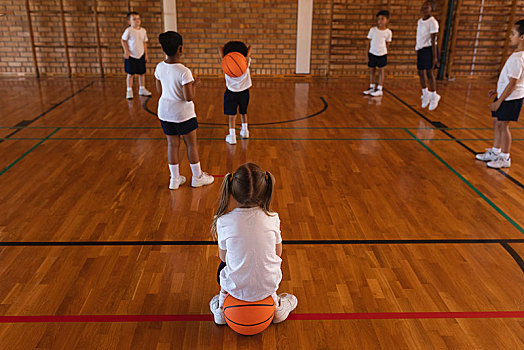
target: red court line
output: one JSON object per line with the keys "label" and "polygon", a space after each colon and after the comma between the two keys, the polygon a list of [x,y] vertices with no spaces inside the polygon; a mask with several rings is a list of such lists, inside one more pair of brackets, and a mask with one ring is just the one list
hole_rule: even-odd
{"label": "red court line", "polygon": [[[486,312],[402,312],[360,313],[297,313],[289,315],[288,320],[345,320],[402,319],[456,319],[501,318],[524,318],[524,311],[490,311]],[[175,321],[189,322],[212,321],[212,315],[188,314],[184,315],[69,315],[25,316],[0,316],[0,323],[67,323],[71,322],[86,323],[94,322],[98,323],[107,322],[177,322]]]}

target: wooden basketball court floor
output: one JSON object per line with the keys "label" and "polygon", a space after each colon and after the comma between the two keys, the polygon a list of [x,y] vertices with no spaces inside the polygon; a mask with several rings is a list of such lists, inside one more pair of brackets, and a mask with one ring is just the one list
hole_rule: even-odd
{"label": "wooden basketball court floor", "polygon": [[[0,150],[0,349],[176,349],[247,348],[286,349],[432,349],[520,349],[524,348],[524,126],[513,124],[512,168],[496,171],[473,158],[491,144],[492,135],[487,93],[491,85],[477,80],[440,83],[442,101],[435,112],[420,109],[417,80],[388,80],[383,99],[369,99],[360,94],[367,82],[361,79],[255,79],[249,111],[252,138],[229,147],[223,140],[226,130],[222,109],[223,79],[205,79],[195,102],[200,125],[198,142],[203,169],[218,177],[214,185],[196,190],[184,185],[177,191],[168,190],[166,143],[156,117],[142,107],[155,111],[158,98],[124,100],[124,79],[2,79]],[[294,293],[300,302],[287,321],[252,337],[239,336],[227,327],[213,324],[207,303],[216,292],[217,249],[208,232],[222,176],[249,160],[273,172],[278,182],[273,207],[281,217],[284,242],[282,292]],[[180,172],[191,175],[185,156]]]}

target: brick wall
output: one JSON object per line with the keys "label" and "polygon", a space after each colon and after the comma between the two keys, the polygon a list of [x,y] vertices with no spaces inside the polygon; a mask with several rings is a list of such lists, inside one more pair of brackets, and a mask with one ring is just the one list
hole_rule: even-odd
{"label": "brick wall", "polygon": [[186,54],[185,60],[194,72],[198,74],[220,74],[221,70],[217,52],[218,47],[231,40],[239,40],[251,45],[253,49],[251,74],[295,74],[296,26],[297,0],[273,0],[269,1],[251,0],[231,0],[227,1],[205,0],[177,0],[178,31],[183,35]]}
{"label": "brick wall", "polygon": [[[186,53],[185,62],[199,75],[217,75],[222,74],[216,49],[230,40],[241,40],[253,46],[252,73],[256,75],[293,75],[295,70],[297,0],[177,0],[178,31],[184,36]],[[413,76],[415,72],[415,44],[416,22],[420,15],[421,0],[313,0],[311,75],[322,76],[367,75],[365,47],[367,31],[376,23],[375,14],[381,8],[390,9],[392,17],[390,24],[394,36],[389,55],[388,76]],[[127,25],[125,14],[131,9],[141,13],[143,25],[150,37],[148,74],[152,74],[155,64],[164,58],[157,39],[158,33],[163,32],[162,0],[62,0],[72,75],[87,74],[100,75],[100,67],[94,7],[98,13],[102,63],[105,75],[124,75],[120,37]],[[454,75],[496,75],[501,62],[505,36],[508,25],[511,0],[486,0],[479,40],[475,41],[481,1],[463,0],[456,42],[456,53],[453,68]],[[68,75],[68,57],[65,47],[59,0],[29,0],[38,67],[41,74]],[[0,11],[7,12],[7,16],[0,17],[0,74],[35,74],[30,39],[29,23],[24,0],[0,0]],[[441,8],[445,0],[438,0],[436,15],[443,27]],[[517,20],[524,10],[524,0],[517,0]],[[473,67],[473,49],[477,46],[475,62]]]}

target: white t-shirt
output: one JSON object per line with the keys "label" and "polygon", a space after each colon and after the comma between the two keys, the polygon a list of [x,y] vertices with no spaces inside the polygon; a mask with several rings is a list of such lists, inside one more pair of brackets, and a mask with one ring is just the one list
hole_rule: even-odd
{"label": "white t-shirt", "polygon": [[511,94],[506,98],[506,101],[512,100],[519,99],[524,97],[524,51],[518,51],[520,52],[515,52],[509,57],[504,66],[499,76],[497,87],[497,95],[499,99],[504,90],[509,83],[510,78],[518,79],[515,87]]}
{"label": "white t-shirt", "polygon": [[439,30],[439,25],[437,20],[432,16],[426,20],[420,18],[417,23],[416,47],[415,50],[419,50],[426,47],[432,46],[431,34],[438,34]]}
{"label": "white t-shirt", "polygon": [[386,42],[392,42],[392,32],[388,27],[384,30],[380,30],[379,28],[375,26],[370,29],[368,34],[367,39],[371,39],[369,52],[376,56],[382,56],[387,54],[387,47]]}
{"label": "white t-shirt", "polygon": [[226,251],[226,267],[220,272],[220,281],[221,287],[234,297],[244,301],[256,301],[264,299],[277,291],[282,278],[281,264],[282,260],[276,253],[276,245],[282,242],[280,231],[280,221],[277,213],[273,213],[269,216],[259,207],[252,208],[237,208],[217,220],[217,231],[219,248]]}
{"label": "white t-shirt", "polygon": [[231,77],[226,74],[225,73],[226,86],[228,90],[235,92],[240,92],[250,88],[252,86],[252,82],[251,80],[249,67],[251,62],[251,58],[248,58],[248,67],[246,71],[242,76],[238,77]]}
{"label": "white t-shirt", "polygon": [[129,48],[130,53],[130,57],[134,58],[139,59],[143,56],[145,51],[144,46],[144,42],[148,41],[146,30],[144,28],[136,29],[130,26],[124,32],[122,36],[122,40],[126,40]]}
{"label": "white t-shirt", "polygon": [[164,121],[179,123],[186,121],[196,116],[194,105],[192,101],[189,102],[184,99],[183,86],[190,82],[194,81],[191,71],[181,63],[169,64],[163,61],[157,64],[154,75],[156,79],[160,80],[162,87],[162,94],[158,103],[158,118]]}

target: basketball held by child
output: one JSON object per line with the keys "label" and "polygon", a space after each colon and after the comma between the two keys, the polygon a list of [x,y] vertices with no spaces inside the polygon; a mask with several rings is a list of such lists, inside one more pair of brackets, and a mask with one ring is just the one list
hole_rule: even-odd
{"label": "basketball held by child", "polygon": [[226,322],[235,332],[244,335],[254,335],[263,331],[270,325],[273,319],[275,310],[275,305],[272,296],[256,302],[245,302],[228,295],[224,302],[223,309]]}
{"label": "basketball held by child", "polygon": [[243,75],[246,71],[248,67],[248,63],[246,57],[242,53],[236,52],[230,52],[223,57],[222,62],[222,68],[225,74],[233,78],[239,77]]}

